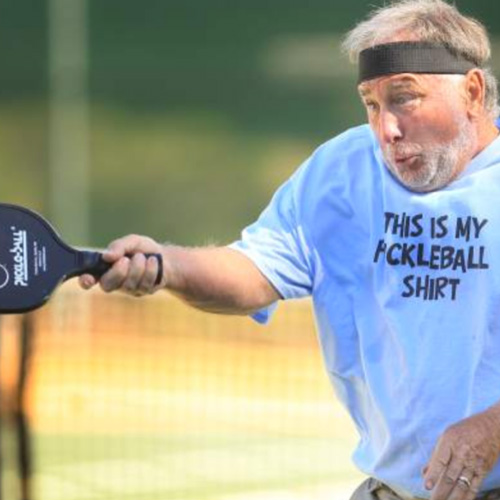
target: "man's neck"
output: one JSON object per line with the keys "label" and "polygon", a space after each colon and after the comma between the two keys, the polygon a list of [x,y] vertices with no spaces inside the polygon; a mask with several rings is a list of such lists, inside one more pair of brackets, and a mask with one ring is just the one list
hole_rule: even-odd
{"label": "man's neck", "polygon": [[478,127],[477,146],[474,157],[482,151],[492,143],[498,136],[500,132],[496,125],[496,123],[490,119],[488,119],[482,124]]}

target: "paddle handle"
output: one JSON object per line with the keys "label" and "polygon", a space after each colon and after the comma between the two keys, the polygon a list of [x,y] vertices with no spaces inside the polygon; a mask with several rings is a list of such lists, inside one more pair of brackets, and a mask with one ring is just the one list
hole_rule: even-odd
{"label": "paddle handle", "polygon": [[[104,274],[112,267],[112,264],[104,260],[101,252],[89,251],[79,251],[78,257],[79,262],[77,275],[90,274],[96,278],[100,278]],[[158,264],[158,273],[155,281],[155,285],[160,285],[163,275],[163,261],[161,253],[144,253],[145,258],[156,257]],[[126,256],[130,258],[134,256],[130,254]]]}

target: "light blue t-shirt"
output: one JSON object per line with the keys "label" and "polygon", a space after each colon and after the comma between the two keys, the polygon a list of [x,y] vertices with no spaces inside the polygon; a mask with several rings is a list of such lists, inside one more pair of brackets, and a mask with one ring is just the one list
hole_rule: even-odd
{"label": "light blue t-shirt", "polygon": [[[500,139],[496,139],[471,162],[460,177],[442,190],[424,194],[414,193],[401,186],[386,169],[377,141],[367,125],[350,130],[321,146],[277,192],[256,223],[245,229],[240,240],[231,246],[249,257],[285,299],[312,296],[324,361],[336,393],[350,413],[361,438],[352,459],[363,472],[412,495],[428,498],[421,472],[445,428],[500,401]],[[483,490],[500,487],[500,467],[498,463],[482,485]],[[265,322],[273,307],[258,313],[256,319]]]}

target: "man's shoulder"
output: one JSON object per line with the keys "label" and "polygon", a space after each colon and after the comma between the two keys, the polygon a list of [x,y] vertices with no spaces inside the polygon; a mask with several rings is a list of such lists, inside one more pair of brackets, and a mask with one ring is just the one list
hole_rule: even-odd
{"label": "man's shoulder", "polygon": [[[378,147],[373,133],[368,125],[362,125],[348,130],[325,142],[317,148],[309,158],[293,176],[291,184],[298,198],[306,200],[308,204],[313,203],[319,203],[322,196],[334,197],[339,200],[346,194],[356,192],[362,189],[370,189],[378,172],[383,171],[379,166],[376,151]],[[353,185],[355,190],[348,187]]]}
{"label": "man's shoulder", "polygon": [[323,153],[330,154],[334,152],[344,155],[349,155],[355,153],[372,152],[376,144],[375,138],[371,129],[366,123],[349,129],[325,142],[318,148],[317,153]]}
{"label": "man's shoulder", "polygon": [[[374,164],[377,160],[375,152],[377,147],[377,143],[372,131],[368,125],[361,125],[347,130],[320,145],[311,156],[309,160],[309,173],[314,176],[320,176],[327,175],[330,179],[348,176],[357,176],[367,169],[372,169]],[[338,174],[332,176],[332,173]]]}

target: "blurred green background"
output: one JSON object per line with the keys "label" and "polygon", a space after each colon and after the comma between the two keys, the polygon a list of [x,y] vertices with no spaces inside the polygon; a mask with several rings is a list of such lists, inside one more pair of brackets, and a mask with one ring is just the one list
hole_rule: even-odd
{"label": "blurred green background", "polygon": [[[90,230],[83,242],[67,223],[59,229],[71,243],[102,246],[123,233],[138,232],[182,244],[224,243],[237,238],[241,228],[257,216],[277,186],[324,140],[365,119],[355,94],[355,72],[338,48],[342,34],[365,15],[374,2],[354,0],[348,3],[331,0],[209,1],[197,0],[88,0],[85,5],[87,38],[86,100],[89,137],[85,137],[89,182],[88,201]],[[50,46],[51,9],[48,0],[4,0],[0,7],[0,152],[2,160],[1,201],[24,204],[42,212],[57,224],[58,214],[51,213],[50,124],[51,109]],[[458,8],[484,21],[494,37],[500,30],[500,4],[487,0],[457,1]],[[71,176],[73,161],[66,161],[65,167]],[[68,188],[68,207],[72,202],[72,191]]]}

